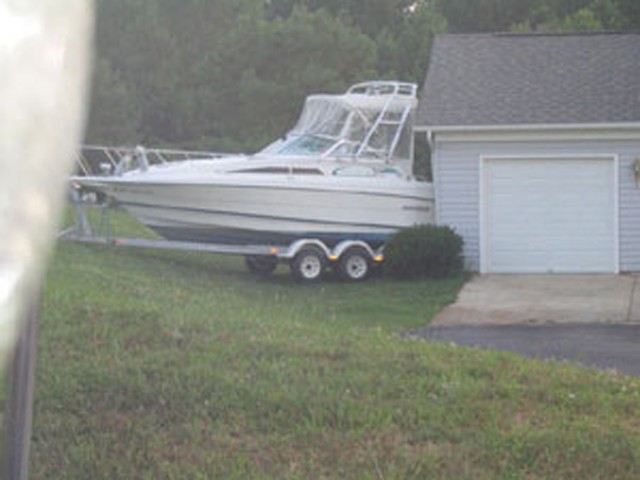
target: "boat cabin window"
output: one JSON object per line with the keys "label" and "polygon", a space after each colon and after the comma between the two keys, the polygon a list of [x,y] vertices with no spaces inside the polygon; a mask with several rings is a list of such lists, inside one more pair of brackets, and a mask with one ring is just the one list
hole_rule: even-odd
{"label": "boat cabin window", "polygon": [[364,166],[355,165],[353,166],[349,166],[336,168],[333,172],[334,177],[335,176],[364,177],[368,177],[375,176],[376,174],[375,170],[372,168]]}
{"label": "boat cabin window", "polygon": [[322,170],[314,168],[279,166],[274,166],[272,167],[260,167],[238,170],[232,171],[228,173],[247,173],[270,174],[278,174],[311,175],[324,175]]}

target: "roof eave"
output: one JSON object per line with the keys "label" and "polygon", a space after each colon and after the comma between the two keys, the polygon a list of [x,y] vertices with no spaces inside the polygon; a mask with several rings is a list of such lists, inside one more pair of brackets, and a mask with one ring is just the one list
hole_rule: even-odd
{"label": "roof eave", "polygon": [[614,122],[592,123],[572,123],[550,124],[516,124],[492,125],[414,125],[414,131],[419,132],[429,132],[433,133],[446,132],[456,133],[471,132],[475,133],[488,132],[513,131],[560,131],[593,130],[640,130],[640,121],[635,122]]}

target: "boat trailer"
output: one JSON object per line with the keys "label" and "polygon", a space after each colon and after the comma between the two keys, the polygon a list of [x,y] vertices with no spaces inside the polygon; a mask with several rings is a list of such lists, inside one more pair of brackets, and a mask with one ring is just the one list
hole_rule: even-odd
{"label": "boat trailer", "polygon": [[[383,247],[374,248],[363,240],[344,240],[333,246],[329,246],[318,238],[303,238],[286,245],[266,244],[233,245],[213,243],[177,241],[157,238],[121,237],[112,234],[110,212],[120,208],[111,199],[93,195],[84,195],[77,186],[71,185],[69,191],[69,202],[74,210],[75,223],[58,234],[58,240],[104,245],[112,247],[126,247],[198,252],[244,256],[246,266],[250,272],[262,276],[268,276],[274,272],[280,262],[289,264],[293,277],[302,282],[313,282],[321,280],[330,267],[337,271],[340,277],[348,281],[361,281],[368,277],[374,268],[383,262]],[[92,225],[88,213],[89,209],[97,210],[99,219],[97,229]],[[102,171],[118,165],[118,161],[109,160],[109,163],[100,165]],[[124,154],[124,150],[119,148],[118,153]],[[107,147],[98,147],[106,152]],[[82,169],[86,168],[86,161]]]}

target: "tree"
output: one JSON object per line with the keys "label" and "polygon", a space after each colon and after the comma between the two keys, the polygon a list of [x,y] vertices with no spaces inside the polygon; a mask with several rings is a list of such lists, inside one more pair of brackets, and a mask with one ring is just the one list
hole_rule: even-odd
{"label": "tree", "polygon": [[424,79],[435,34],[446,32],[447,22],[442,16],[434,11],[429,4],[416,4],[414,9],[405,12],[402,18],[402,22],[395,31],[384,29],[376,39],[379,54],[378,71],[386,75],[420,84]]}
{"label": "tree", "polygon": [[131,86],[124,82],[120,76],[107,59],[99,58],[94,68],[93,75],[93,84],[87,126],[86,138],[88,143],[114,145],[125,145],[134,141],[140,136],[142,112],[136,105],[136,92]]}
{"label": "tree", "polygon": [[267,7],[270,17],[288,18],[296,6],[302,5],[311,11],[322,10],[359,30],[373,40],[376,44],[378,55],[378,62],[376,68],[379,77],[390,77],[409,81],[422,82],[427,65],[433,36],[446,30],[446,20],[433,7],[431,0],[270,0]]}
{"label": "tree", "polygon": [[[171,137],[172,119],[167,108],[179,77],[179,70],[176,66],[178,57],[178,47],[167,27],[157,0],[144,0],[133,2],[122,0],[102,0],[97,3],[98,19],[96,31],[96,43],[98,54],[98,63],[106,61],[128,91],[137,94],[129,99],[140,116],[140,125],[136,133],[139,138],[131,140],[135,142],[151,143]],[[97,78],[93,94],[101,95],[102,84]]]}
{"label": "tree", "polygon": [[374,43],[351,24],[320,9],[313,11],[295,6],[288,17],[268,18],[263,0],[188,0],[178,3],[171,0],[98,0],[97,54],[100,74],[96,80],[92,103],[95,109],[108,98],[127,98],[129,110],[137,114],[128,118],[137,118],[135,128],[124,123],[117,125],[116,115],[92,111],[91,137],[97,141],[124,137],[124,127],[129,129],[131,138],[128,142],[203,148],[256,149],[291,126],[306,95],[317,90],[341,91],[349,83],[376,76],[376,49]]}
{"label": "tree", "polygon": [[530,13],[527,20],[512,27],[513,30],[528,31],[554,31],[558,32],[573,31],[596,31],[608,29],[614,30],[620,28],[622,23],[622,17],[615,0],[583,0],[579,1],[539,0]]}
{"label": "tree", "polygon": [[515,30],[554,31],[593,30],[631,30],[640,28],[640,3],[636,0],[434,0],[434,8],[447,19],[451,32],[485,32]]}
{"label": "tree", "polygon": [[631,30],[640,31],[640,2],[637,0],[618,0],[616,2],[622,17],[622,27],[626,30]]}
{"label": "tree", "polygon": [[284,133],[293,123],[302,105],[304,97],[311,92],[342,90],[349,84],[374,75],[376,57],[375,46],[366,36],[323,11],[311,12],[304,8],[296,8],[289,18],[278,18],[271,21],[253,16],[240,18],[233,32],[226,38],[218,60],[221,74],[217,76],[221,114],[225,119],[224,124],[218,124],[223,137],[240,139],[244,135],[254,148]]}
{"label": "tree", "polygon": [[433,8],[447,20],[450,33],[509,31],[512,25],[524,22],[528,19],[529,14],[537,0],[434,0]]}
{"label": "tree", "polygon": [[418,3],[414,0],[267,0],[267,12],[270,17],[288,18],[296,7],[302,7],[310,11],[323,10],[335,18],[339,18],[350,23],[371,38],[375,38],[381,30],[387,28],[393,30],[403,23],[404,13],[413,5]]}

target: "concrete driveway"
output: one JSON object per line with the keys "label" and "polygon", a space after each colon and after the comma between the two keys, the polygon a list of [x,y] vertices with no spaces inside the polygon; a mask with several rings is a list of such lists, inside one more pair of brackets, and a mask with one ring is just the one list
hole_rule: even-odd
{"label": "concrete driveway", "polygon": [[464,325],[488,325],[572,323],[609,323],[640,324],[640,296],[639,277],[631,275],[476,275],[462,289],[455,303],[447,307],[435,317],[432,326]]}

